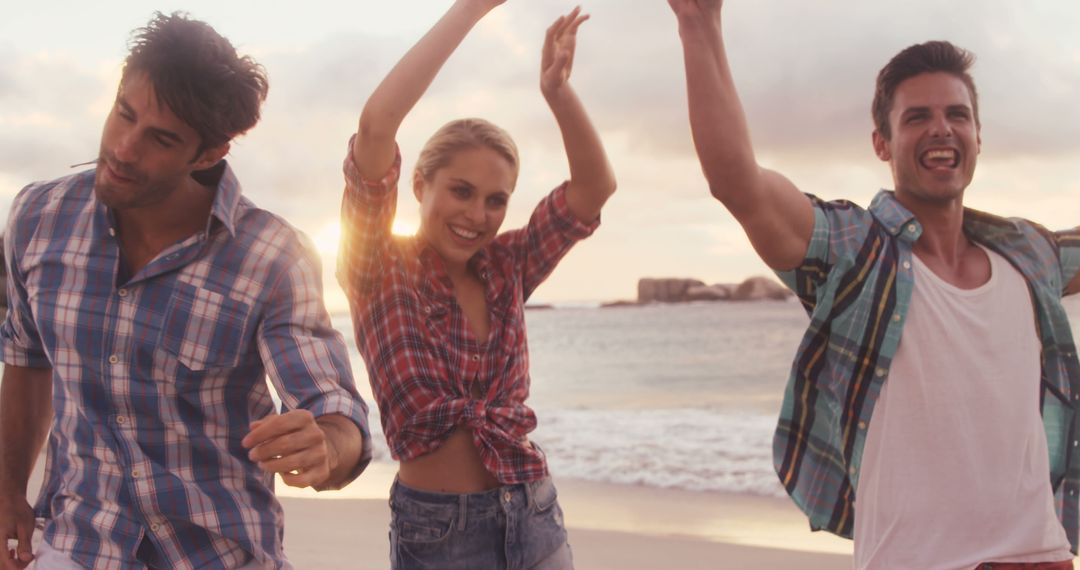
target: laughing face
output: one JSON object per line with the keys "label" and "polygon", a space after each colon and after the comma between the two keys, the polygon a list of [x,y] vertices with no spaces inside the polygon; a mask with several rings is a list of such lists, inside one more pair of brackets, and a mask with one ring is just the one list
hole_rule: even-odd
{"label": "laughing face", "polygon": [[905,80],[897,87],[889,119],[892,134],[889,140],[875,130],[873,137],[875,150],[880,159],[891,164],[898,200],[931,203],[945,203],[961,199],[964,191],[972,180],[981,143],[970,91],[960,78],[948,73],[936,72],[921,74]]}
{"label": "laughing face", "polygon": [[505,217],[507,205],[516,181],[516,170],[506,158],[490,148],[480,147],[457,151],[447,165],[436,171],[429,181],[418,175],[414,182],[414,192],[421,205],[421,236],[443,259],[451,270],[463,269],[471,257],[490,242],[496,235]]}

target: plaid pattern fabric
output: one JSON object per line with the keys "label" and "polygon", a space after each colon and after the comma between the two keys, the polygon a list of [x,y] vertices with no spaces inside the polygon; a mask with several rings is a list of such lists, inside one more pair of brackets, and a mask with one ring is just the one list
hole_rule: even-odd
{"label": "plaid pattern fabric", "polygon": [[321,298],[321,269],[312,248],[295,229],[244,199],[232,171],[226,167],[218,185],[208,229],[168,248],[130,279],[119,284],[120,253],[112,213],[94,197],[92,170],[47,183],[31,184],[18,195],[11,209],[5,243],[10,310],[0,332],[3,362],[22,367],[52,367],[54,417],[48,445],[45,482],[37,504],[38,515],[47,518],[44,539],[84,567],[104,570],[140,567],[133,557],[144,535],[152,541],[164,567],[179,569],[233,568],[252,558],[266,568],[282,568],[283,512],[273,493],[273,479],[250,461],[240,442],[252,421],[275,412],[265,379],[268,373],[285,409],[307,409],[316,415],[341,413],[356,423],[368,439],[367,408],[354,387],[344,339],[331,326]]}
{"label": "plaid pattern fabric", "polygon": [[[563,184],[540,202],[525,228],[504,232],[470,261],[484,282],[491,327],[489,338],[483,341],[474,338],[438,255],[415,237],[397,238],[390,233],[396,205],[401,154],[381,181],[362,180],[351,155],[351,140],[344,166],[346,185],[342,209],[343,234],[337,275],[350,300],[358,349],[364,358],[391,454],[397,461],[415,458],[438,448],[458,425],[470,426],[484,465],[503,485],[537,481],[548,474],[543,454],[528,443],[525,436],[537,426],[534,412],[523,403],[529,394],[528,356],[523,303],[577,241],[591,234],[599,222],[585,226],[568,211]],[[474,387],[483,397],[473,397]]]}
{"label": "plaid pattern fabric", "polygon": [[[795,357],[774,439],[774,464],[780,479],[794,501],[808,516],[813,530],[827,530],[850,539],[853,528],[854,504],[863,449],[874,405],[882,389],[899,342],[913,287],[912,248],[923,227],[888,191],[877,194],[868,211],[844,201],[825,202],[813,197],[816,221],[806,258],[797,269],[777,274],[796,293],[812,319]],[[1075,552],[1080,519],[1077,494],[1080,490],[1080,463],[1077,452],[1080,436],[1075,410],[1080,400],[1080,365],[1061,298],[1065,287],[1080,268],[1080,230],[1054,233],[1025,220],[1001,218],[969,209],[965,211],[964,230],[968,236],[1005,257],[1024,276],[1032,295],[1042,347],[1041,399],[1057,508]]]}

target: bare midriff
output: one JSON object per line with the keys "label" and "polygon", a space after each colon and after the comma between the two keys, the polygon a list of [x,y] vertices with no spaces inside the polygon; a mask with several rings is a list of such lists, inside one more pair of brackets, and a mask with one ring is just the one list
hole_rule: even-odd
{"label": "bare midriff", "polygon": [[498,480],[485,468],[478,450],[473,443],[473,430],[465,426],[458,426],[444,443],[436,450],[416,458],[400,462],[398,477],[404,485],[420,490],[433,492],[463,494],[483,492],[500,486]]}

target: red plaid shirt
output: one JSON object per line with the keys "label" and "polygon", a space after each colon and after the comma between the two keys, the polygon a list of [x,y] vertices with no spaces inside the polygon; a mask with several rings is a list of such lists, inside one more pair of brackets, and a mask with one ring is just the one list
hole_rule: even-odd
{"label": "red plaid shirt", "polygon": [[438,254],[415,237],[392,237],[401,155],[381,181],[363,180],[352,158],[352,140],[344,164],[346,186],[342,209],[343,236],[337,275],[350,300],[358,348],[365,361],[390,451],[396,460],[409,460],[437,449],[458,425],[468,425],[486,468],[504,485],[532,481],[548,475],[544,455],[527,442],[526,435],[536,427],[535,413],[524,404],[530,387],[523,303],[577,241],[590,235],[599,223],[583,224],[568,210],[563,183],[539,203],[526,227],[502,233],[469,261],[484,282],[491,327],[487,341],[478,341],[468,326]]}

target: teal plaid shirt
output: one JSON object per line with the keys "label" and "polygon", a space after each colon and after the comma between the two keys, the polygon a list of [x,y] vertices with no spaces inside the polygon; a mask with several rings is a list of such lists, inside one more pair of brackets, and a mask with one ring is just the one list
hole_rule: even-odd
{"label": "teal plaid shirt", "polygon": [[[886,190],[877,194],[868,211],[845,201],[824,202],[812,196],[816,221],[806,257],[798,268],[778,275],[798,296],[812,319],[793,363],[774,440],[774,464],[780,480],[797,505],[808,515],[812,530],[826,530],[851,539],[854,526],[854,504],[867,428],[899,343],[913,289],[912,248],[922,231],[921,223]],[[975,241],[1001,254],[1023,275],[1031,291],[1042,348],[1041,403],[1049,450],[1051,480],[1057,509],[1075,554],[1078,545],[1080,474],[1080,429],[1075,411],[1080,403],[1080,364],[1061,298],[1065,288],[1080,269],[1080,229],[1054,233],[1026,220],[1002,218],[969,209],[965,211],[964,232]]]}

